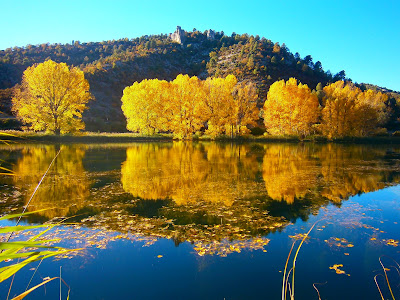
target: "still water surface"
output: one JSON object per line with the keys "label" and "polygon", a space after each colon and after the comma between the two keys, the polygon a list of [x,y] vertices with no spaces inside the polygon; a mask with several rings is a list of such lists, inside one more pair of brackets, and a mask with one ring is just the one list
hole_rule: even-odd
{"label": "still water surface", "polygon": [[[390,257],[399,262],[400,186],[400,147],[391,145],[369,146],[363,145],[309,144],[232,144],[175,142],[169,143],[109,144],[103,145],[13,145],[0,147],[2,166],[13,170],[13,176],[0,176],[0,214],[20,212],[59,149],[60,155],[27,210],[48,209],[27,218],[24,223],[41,223],[66,217],[75,225],[57,227],[47,238],[62,237],[62,246],[85,249],[78,254],[61,259],[43,261],[32,283],[40,283],[44,276],[58,276],[62,266],[62,277],[71,288],[70,299],[280,299],[284,266],[293,242],[319,220],[298,254],[295,276],[295,299],[318,299],[317,287],[322,299],[381,299],[373,277],[383,272],[379,259],[384,263],[395,294],[399,297],[400,278]],[[24,291],[36,265],[31,265],[16,275],[11,295]],[[28,299],[54,299],[59,296],[59,283],[50,283],[30,295]],[[383,275],[376,277],[384,293],[390,297]],[[0,283],[0,295],[6,295],[10,280]],[[64,300],[68,290],[64,285],[62,291]]]}

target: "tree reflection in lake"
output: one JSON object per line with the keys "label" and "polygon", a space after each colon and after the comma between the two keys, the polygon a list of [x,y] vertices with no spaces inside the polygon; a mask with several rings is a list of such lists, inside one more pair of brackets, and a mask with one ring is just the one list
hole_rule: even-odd
{"label": "tree reflection in lake", "polygon": [[[53,208],[39,214],[47,219],[64,216],[83,215],[74,219],[87,226],[152,237],[163,237],[173,239],[176,244],[186,241],[194,243],[198,254],[215,254],[224,255],[244,249],[260,249],[268,243],[267,234],[281,229],[298,218],[307,219],[309,215],[318,213],[320,208],[332,202],[338,205],[350,196],[377,190],[399,182],[399,160],[388,155],[398,150],[392,148],[355,145],[348,146],[333,144],[320,145],[310,144],[232,144],[175,142],[171,143],[146,143],[114,146],[115,150],[109,146],[71,146],[61,145],[61,152],[49,174],[38,191],[29,209]],[[21,156],[17,159],[13,170],[15,174],[13,181],[15,190],[24,192],[25,204],[56,153],[57,145],[40,146],[19,146],[18,150]],[[108,159],[113,162],[106,167]]]}
{"label": "tree reflection in lake", "polygon": [[311,193],[311,191],[317,188],[320,171],[320,162],[314,151],[315,147],[310,147],[310,145],[304,145],[272,144],[265,146],[265,152],[263,160],[263,177],[268,194],[272,199],[285,201],[289,204],[293,204],[295,199],[300,200],[306,198],[306,195]]}
{"label": "tree reflection in lake", "polygon": [[202,200],[208,202],[231,206],[235,200],[251,196],[254,186],[258,183],[254,180],[259,168],[255,155],[247,155],[250,149],[247,145],[218,145],[214,143],[208,144],[196,144],[180,142],[174,142],[173,144],[161,145],[138,145],[127,149],[127,159],[122,165],[121,171],[123,188],[134,196],[143,199],[172,199],[178,205],[192,204]]}
{"label": "tree reflection in lake", "polygon": [[289,204],[306,199],[316,195],[338,203],[355,195],[379,190],[393,183],[399,183],[398,160],[394,166],[390,166],[386,157],[387,149],[361,145],[354,145],[348,146],[333,144],[319,145],[307,144],[303,145],[283,144],[273,144],[265,146],[265,154],[263,160],[263,176],[269,197],[275,200],[284,200]]}
{"label": "tree reflection in lake", "polygon": [[[121,170],[121,179],[124,189],[135,197],[145,200],[168,199],[173,201],[158,210],[162,216],[168,220],[168,229],[164,234],[171,234],[176,243],[187,241],[195,242],[198,253],[219,253],[224,256],[227,252],[238,251],[243,247],[260,247],[259,243],[247,241],[255,235],[264,234],[281,227],[287,222],[280,217],[270,217],[264,209],[261,195],[265,194],[262,184],[255,179],[259,170],[258,156],[250,153],[251,149],[250,145],[220,145],[213,143],[198,144],[178,142],[173,144],[159,145],[138,145],[127,149],[127,159],[123,164]],[[246,241],[235,248],[222,242],[224,239]],[[206,243],[218,242],[218,247]]]}
{"label": "tree reflection in lake", "polygon": [[354,145],[350,147],[341,147],[329,144],[321,148],[318,154],[321,162],[321,173],[323,180],[321,191],[321,195],[337,203],[347,199],[352,196],[362,193],[366,193],[378,190],[393,183],[398,183],[400,179],[398,165],[394,167],[388,165],[388,160],[385,159],[387,151],[385,148],[368,147],[360,145]]}
{"label": "tree reflection in lake", "polygon": [[27,146],[22,151],[22,157],[18,160],[13,169],[15,186],[25,190],[25,206],[34,190],[60,148],[60,153],[29,206],[29,210],[33,210],[48,209],[39,213],[40,215],[50,219],[56,217],[60,217],[74,214],[85,205],[85,200],[90,196],[90,182],[87,180],[85,171],[82,164],[82,160],[85,154],[85,147],[68,146],[64,145],[59,147],[54,145],[47,145],[43,146]]}

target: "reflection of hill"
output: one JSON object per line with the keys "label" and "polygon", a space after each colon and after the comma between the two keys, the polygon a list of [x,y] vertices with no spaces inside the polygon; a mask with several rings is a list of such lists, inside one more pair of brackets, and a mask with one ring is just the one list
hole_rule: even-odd
{"label": "reflection of hill", "polygon": [[[50,171],[42,183],[29,207],[29,210],[50,209],[39,213],[48,218],[59,217],[73,214],[84,206],[84,201],[89,195],[89,183],[82,165],[82,160],[86,151],[81,147],[65,146],[61,146],[61,151]],[[27,147],[22,151],[23,157],[19,159],[13,170],[15,174],[14,179],[14,184],[27,190],[25,203],[27,202],[45,172],[58,151],[57,147],[52,145],[37,147]]]}

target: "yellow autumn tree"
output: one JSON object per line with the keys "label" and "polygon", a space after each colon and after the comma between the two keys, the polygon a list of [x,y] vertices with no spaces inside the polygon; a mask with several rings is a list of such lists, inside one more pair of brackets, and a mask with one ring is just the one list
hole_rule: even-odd
{"label": "yellow autumn tree", "polygon": [[122,100],[122,109],[127,119],[127,130],[153,135],[156,132],[169,132],[179,139],[191,139],[193,134],[203,128],[207,128],[207,133],[214,137],[223,133],[231,135],[243,134],[248,132],[247,126],[256,124],[258,117],[256,86],[252,83],[238,84],[235,76],[229,75],[225,78],[208,78],[204,81],[200,81],[197,77],[179,74],[172,82],[161,81],[157,79],[136,82],[131,86],[125,88]]}
{"label": "yellow autumn tree", "polygon": [[204,101],[204,95],[201,81],[196,76],[190,77],[186,75],[179,74],[174,81],[171,82],[168,91],[168,99],[165,103],[163,116],[165,117],[167,123],[166,125],[169,131],[173,133],[176,138],[183,139],[191,139],[193,134],[201,128],[206,120]]}
{"label": "yellow autumn tree", "polygon": [[310,134],[312,130],[312,125],[318,121],[319,113],[319,104],[317,96],[312,92],[306,84],[297,84],[297,80],[294,78],[290,78],[286,83],[283,79],[272,84],[267,95],[267,100],[264,105],[264,122],[267,129],[270,134],[275,135],[293,134],[303,136]]}
{"label": "yellow autumn tree", "polygon": [[255,126],[257,121],[259,118],[259,110],[257,107],[257,101],[258,97],[255,84],[250,82],[251,83],[243,83],[236,85],[233,92],[234,104],[234,112],[231,119],[231,136],[236,135],[240,135],[245,134],[249,132],[248,125],[252,125]]}
{"label": "yellow autumn tree", "polygon": [[385,94],[368,89],[368,90],[359,93],[356,100],[356,114],[357,114],[355,130],[356,130],[355,135],[360,136],[365,136],[370,134],[374,132],[378,127],[386,124],[390,117],[390,111],[386,103],[389,97]]}
{"label": "yellow autumn tree", "polygon": [[384,125],[390,117],[390,112],[385,103],[389,97],[381,92],[377,92],[370,90],[362,91],[352,83],[346,83],[343,81],[338,81],[329,85],[324,88],[324,98],[325,106],[322,111],[322,132],[329,138],[338,138],[348,136],[366,136],[374,132],[380,125]]}
{"label": "yellow autumn tree", "polygon": [[28,68],[24,71],[21,87],[12,100],[13,106],[13,110],[16,114],[17,118],[27,125],[27,128],[36,131],[40,131],[44,130],[54,132],[57,134],[78,131],[84,129],[85,126],[81,119],[83,110],[87,109],[86,103],[92,98],[89,92],[89,83],[84,77],[84,73],[76,67],[69,68],[65,63],[57,63],[51,60],[45,62]]}
{"label": "yellow autumn tree", "polygon": [[322,133],[329,138],[335,138],[353,135],[355,122],[357,117],[356,110],[356,100],[361,91],[360,89],[351,84],[347,84],[343,81],[337,81],[323,88],[325,106],[322,111]]}
{"label": "yellow autumn tree", "polygon": [[223,133],[233,136],[248,133],[247,125],[255,125],[258,118],[259,111],[257,107],[257,102],[258,96],[256,92],[256,86],[252,83],[237,83],[237,78],[233,75],[229,75],[225,78],[209,78],[204,82],[205,96],[205,106],[208,123],[207,121],[208,128],[207,133],[214,137]]}
{"label": "yellow autumn tree", "polygon": [[163,121],[164,102],[171,100],[167,98],[168,95],[169,83],[163,80],[153,79],[151,80],[144,80],[139,83],[137,81],[131,86],[125,88],[123,93],[122,102],[122,110],[127,120],[127,129],[131,131],[152,135],[156,132],[165,130],[165,124]]}
{"label": "yellow autumn tree", "polygon": [[234,100],[232,95],[234,88],[237,83],[237,78],[233,75],[229,75],[225,78],[207,78],[203,86],[204,86],[205,94],[204,101],[207,119],[207,133],[214,137],[225,132],[226,127],[225,126],[230,124],[230,119],[234,113]]}

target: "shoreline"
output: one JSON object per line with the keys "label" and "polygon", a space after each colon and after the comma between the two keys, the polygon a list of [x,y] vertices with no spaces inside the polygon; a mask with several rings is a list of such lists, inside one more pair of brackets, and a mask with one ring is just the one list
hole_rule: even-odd
{"label": "shoreline", "polygon": [[[48,143],[52,144],[67,143],[85,143],[89,144],[94,143],[121,143],[144,142],[169,142],[176,141],[171,134],[162,134],[151,136],[145,136],[134,133],[108,133],[104,132],[100,133],[86,132],[79,135],[60,135],[41,133],[13,131],[0,131],[0,137],[6,143],[18,143],[22,144],[39,143]],[[314,143],[323,144],[327,143],[350,144],[400,144],[400,136],[385,136],[363,137],[348,137],[329,140],[328,138],[320,136],[311,136],[304,139],[293,136],[244,136],[231,138],[229,137],[219,137],[215,139],[205,136],[201,137],[195,137],[191,140],[182,140],[184,141],[203,142],[208,142],[212,141],[226,143],[226,142],[245,143]]]}

